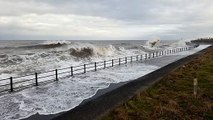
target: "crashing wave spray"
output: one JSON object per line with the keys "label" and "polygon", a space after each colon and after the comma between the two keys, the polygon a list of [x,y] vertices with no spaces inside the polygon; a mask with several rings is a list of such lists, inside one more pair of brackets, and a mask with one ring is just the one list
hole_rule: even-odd
{"label": "crashing wave spray", "polygon": [[160,40],[158,38],[157,40],[147,41],[147,43],[146,44],[151,47],[153,47],[157,46],[160,42]]}
{"label": "crashing wave spray", "polygon": [[154,39],[156,40],[150,40],[145,43],[145,45],[141,45],[141,49],[147,52],[155,50],[158,50],[160,45],[160,40],[158,39]]}
{"label": "crashing wave spray", "polygon": [[16,48],[1,49],[0,58],[0,78],[4,76],[10,76],[14,74],[13,76],[20,75],[24,75],[28,73],[39,71],[46,71],[52,69],[70,66],[73,65],[78,65],[87,62],[100,61],[122,57],[126,56],[130,56],[138,54],[143,54],[147,52],[155,51],[168,48],[170,47],[174,48],[180,46],[182,43],[177,43],[171,44],[164,42],[169,46],[162,46],[160,40],[152,40],[145,43],[142,41],[138,41],[140,42],[135,41],[135,43],[131,41],[122,41],[115,43],[106,41],[99,44],[95,41],[56,41],[46,41],[42,43],[34,44],[29,44],[28,46]]}

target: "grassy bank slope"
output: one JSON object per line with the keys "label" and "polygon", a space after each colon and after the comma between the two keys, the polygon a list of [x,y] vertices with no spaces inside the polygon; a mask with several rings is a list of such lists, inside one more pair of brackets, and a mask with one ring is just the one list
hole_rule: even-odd
{"label": "grassy bank slope", "polygon": [[[110,112],[101,119],[104,120],[130,120],[153,119],[164,119],[168,120],[173,119],[184,119],[188,120],[195,119],[213,119],[213,46],[207,50],[208,51],[193,60],[189,63],[184,65],[176,70],[172,72],[157,83],[145,91],[144,92],[140,92],[127,102],[119,106]],[[198,78],[198,87],[196,97],[193,93],[193,82],[194,78]]]}

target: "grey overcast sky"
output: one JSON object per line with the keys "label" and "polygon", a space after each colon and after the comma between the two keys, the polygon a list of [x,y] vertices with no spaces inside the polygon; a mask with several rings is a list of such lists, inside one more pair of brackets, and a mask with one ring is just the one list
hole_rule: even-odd
{"label": "grey overcast sky", "polygon": [[201,37],[213,36],[213,0],[0,0],[0,40],[11,39],[65,39],[75,40],[78,39],[106,39],[152,39],[156,38],[165,39],[191,39]]}

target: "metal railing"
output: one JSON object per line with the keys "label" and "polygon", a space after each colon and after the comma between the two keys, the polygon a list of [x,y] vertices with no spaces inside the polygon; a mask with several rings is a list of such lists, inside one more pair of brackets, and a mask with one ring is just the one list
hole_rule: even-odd
{"label": "metal railing", "polygon": [[100,69],[106,69],[106,68],[129,63],[136,61],[140,61],[149,59],[153,59],[153,58],[165,55],[173,54],[175,53],[189,50],[195,47],[196,46],[191,46],[189,47],[178,48],[172,49],[166,49],[166,50],[149,53],[144,54],[140,55],[130,56],[114,59],[96,62],[93,62],[81,65],[68,67],[64,68],[57,69],[48,71],[41,73],[35,72],[35,73],[22,76],[12,77],[1,79],[0,80],[0,93],[5,92],[13,92],[13,91],[25,88],[32,86],[37,86],[44,83],[48,83],[50,82],[57,81],[64,78],[80,74],[83,74],[90,71],[96,71]]}

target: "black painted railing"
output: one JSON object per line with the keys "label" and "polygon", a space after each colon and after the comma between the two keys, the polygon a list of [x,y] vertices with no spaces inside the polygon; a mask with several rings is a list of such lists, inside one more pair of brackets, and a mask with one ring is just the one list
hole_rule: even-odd
{"label": "black painted railing", "polygon": [[35,72],[35,73],[22,76],[12,77],[7,78],[3,79],[0,79],[0,93],[5,92],[11,92],[32,86],[37,86],[41,84],[47,83],[55,81],[58,81],[64,78],[80,74],[83,74],[90,71],[96,71],[100,69],[105,69],[111,67],[129,63],[129,62],[140,61],[150,59],[152,59],[156,57],[167,55],[189,50],[195,47],[196,46],[192,46],[188,47],[178,48],[172,49],[168,49],[161,51],[154,52],[140,55],[131,56],[114,59],[109,60],[105,61],[93,62],[81,65],[62,68],[44,72],[42,73]]}

